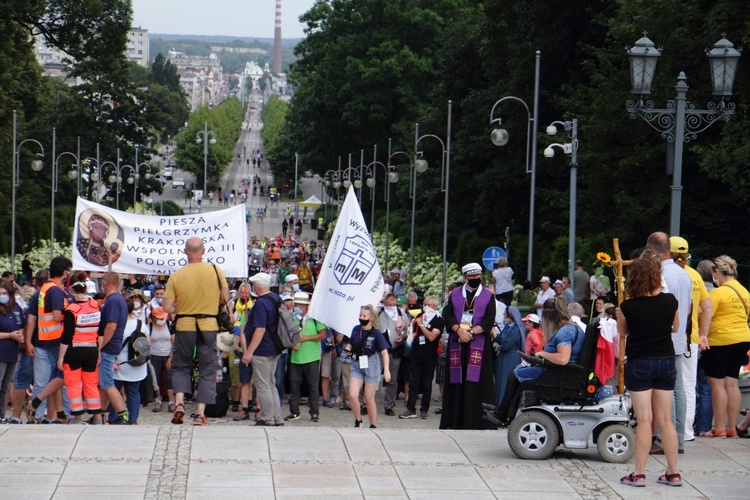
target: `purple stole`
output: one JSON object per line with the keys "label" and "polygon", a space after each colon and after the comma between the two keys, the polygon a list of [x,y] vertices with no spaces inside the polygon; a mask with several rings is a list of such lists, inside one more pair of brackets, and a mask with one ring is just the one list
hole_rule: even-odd
{"label": "purple stole", "polygon": [[[470,348],[466,380],[472,382],[479,382],[486,336],[485,334],[478,334],[470,343]],[[461,346],[456,335],[449,335],[449,362],[450,384],[462,384]],[[494,296],[485,287],[481,287],[474,296],[474,309],[472,326],[479,324],[483,319],[490,300],[494,300]],[[465,300],[463,293],[464,287],[454,289],[451,293],[451,300],[454,314],[459,324],[464,310]]]}

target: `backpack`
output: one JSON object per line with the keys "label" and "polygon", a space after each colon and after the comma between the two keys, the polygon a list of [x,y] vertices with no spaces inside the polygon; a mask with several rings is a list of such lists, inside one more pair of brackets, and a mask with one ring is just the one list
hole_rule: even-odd
{"label": "backpack", "polygon": [[136,328],[124,343],[122,349],[128,348],[127,361],[120,363],[122,364],[126,363],[132,366],[140,366],[146,363],[150,354],[150,344],[147,337],[141,330],[142,325],[142,321],[138,319]]}
{"label": "backpack", "polygon": [[277,303],[265,295],[262,295],[257,298],[265,298],[277,307],[278,315],[277,329],[272,334],[272,339],[277,350],[281,350],[293,347],[299,343],[299,339],[301,328],[295,321],[291,312],[285,307],[281,301]]}

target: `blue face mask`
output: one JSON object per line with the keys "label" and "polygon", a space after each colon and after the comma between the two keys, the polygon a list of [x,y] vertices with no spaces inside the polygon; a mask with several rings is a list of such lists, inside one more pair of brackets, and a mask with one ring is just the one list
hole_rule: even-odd
{"label": "blue face mask", "polygon": [[296,315],[301,316],[302,316],[302,310],[300,308],[296,307],[293,310]]}
{"label": "blue face mask", "polygon": [[4,295],[0,295],[0,304],[8,304],[10,300],[10,296],[6,294],[2,294]]}
{"label": "blue face mask", "polygon": [[162,305],[163,301],[163,298],[158,298],[158,297],[153,300],[155,300],[157,304]]}
{"label": "blue face mask", "polygon": [[300,285],[298,284],[294,284],[293,283],[292,288],[294,292],[299,292],[300,290]]}

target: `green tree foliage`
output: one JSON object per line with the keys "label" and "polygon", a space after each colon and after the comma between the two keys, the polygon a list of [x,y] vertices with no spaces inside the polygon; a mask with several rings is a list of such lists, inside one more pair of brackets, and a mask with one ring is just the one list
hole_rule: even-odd
{"label": "green tree foliage", "polygon": [[214,108],[202,107],[195,111],[190,117],[187,125],[177,137],[176,161],[180,169],[193,173],[196,177],[198,189],[202,189],[204,173],[204,153],[205,141],[200,144],[196,143],[196,137],[199,131],[203,135],[206,122],[208,126],[208,130],[215,133],[216,144],[208,144],[208,153],[207,172],[209,189],[216,189],[221,175],[234,157],[234,147],[241,130],[244,117],[244,111],[240,102],[236,97],[231,97]]}
{"label": "green tree foliage", "polygon": [[[630,96],[628,60],[624,47],[633,44],[645,31],[664,51],[659,61],[653,93],[656,108],[674,98],[677,73],[685,71],[691,89],[687,97],[700,109],[712,101],[704,48],[719,39],[722,32],[738,46],[746,44],[750,14],[739,1],[620,0],[616,2],[573,0],[563,6],[551,1],[507,0],[422,2],[391,0],[320,0],[302,17],[308,37],[297,46],[298,59],[290,72],[297,89],[278,143],[287,141],[303,154],[303,165],[321,174],[333,167],[336,156],[378,145],[382,162],[387,138],[394,137],[394,148],[412,153],[415,121],[420,123],[420,134],[433,133],[445,139],[446,101],[453,101],[448,245],[451,261],[476,261],[487,246],[502,244],[506,227],[510,228],[510,255],[517,279],[525,278],[531,176],[525,173],[527,112],[519,103],[505,102],[495,111],[512,138],[502,149],[491,145],[489,119],[492,104],[504,96],[516,96],[533,106],[535,51],[541,51],[541,85],[534,243],[534,280],[543,272],[561,275],[567,267],[567,241],[569,208],[569,158],[559,153],[553,160],[545,160],[540,151],[552,142],[567,142],[562,134],[550,139],[543,131],[552,120],[579,119],[577,258],[593,263],[596,251],[611,251],[612,237],[618,237],[625,256],[644,243],[650,232],[668,229],[671,177],[665,174],[666,141],[641,119],[631,120],[624,107]],[[747,217],[750,188],[746,173],[750,152],[743,135],[750,90],[750,65],[740,60],[733,99],[738,105],[731,121],[714,125],[684,146],[682,233],[690,242],[694,257],[726,252],[744,261],[750,258],[748,246],[736,231]],[[431,165],[428,173],[419,175],[416,203],[416,241],[437,251],[442,245],[443,193],[440,189],[440,146],[427,138],[418,145]],[[402,155],[393,158],[401,178],[392,191],[391,230],[402,241],[408,241],[411,224],[410,173]],[[382,200],[377,200],[379,229],[384,222]]]}

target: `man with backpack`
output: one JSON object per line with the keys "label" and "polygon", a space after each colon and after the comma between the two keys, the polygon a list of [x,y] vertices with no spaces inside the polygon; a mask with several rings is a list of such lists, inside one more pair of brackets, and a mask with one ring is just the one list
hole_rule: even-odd
{"label": "man with backpack", "polygon": [[252,364],[257,396],[261,411],[260,420],[254,425],[263,426],[283,426],[283,420],[279,398],[276,389],[276,366],[283,347],[276,334],[279,322],[279,308],[282,304],[281,298],[275,293],[270,291],[271,277],[266,273],[260,272],[249,278],[253,291],[258,297],[253,307],[249,311],[244,333],[241,337],[242,346],[244,353],[240,362],[246,365]]}

